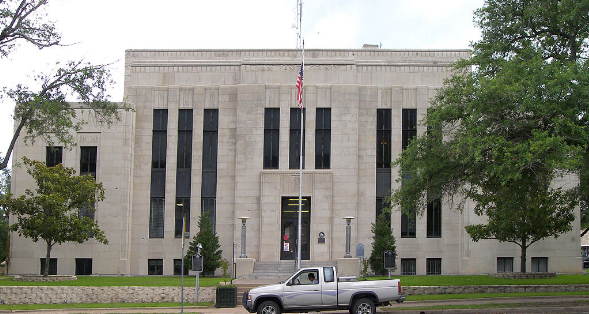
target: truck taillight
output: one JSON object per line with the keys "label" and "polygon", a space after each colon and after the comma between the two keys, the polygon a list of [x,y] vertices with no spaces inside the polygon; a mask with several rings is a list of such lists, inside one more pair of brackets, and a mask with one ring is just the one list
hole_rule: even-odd
{"label": "truck taillight", "polygon": [[401,283],[399,280],[398,285],[398,294],[400,295],[402,294],[402,290]]}

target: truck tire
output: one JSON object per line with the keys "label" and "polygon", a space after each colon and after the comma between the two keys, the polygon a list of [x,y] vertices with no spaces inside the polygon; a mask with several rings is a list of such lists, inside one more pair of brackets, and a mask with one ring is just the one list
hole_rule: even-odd
{"label": "truck tire", "polygon": [[374,314],[376,311],[375,305],[373,301],[371,299],[367,298],[361,298],[356,301],[353,304],[351,313],[354,314]]}
{"label": "truck tire", "polygon": [[257,310],[257,314],[280,314],[281,310],[277,303],[273,301],[263,301]]}

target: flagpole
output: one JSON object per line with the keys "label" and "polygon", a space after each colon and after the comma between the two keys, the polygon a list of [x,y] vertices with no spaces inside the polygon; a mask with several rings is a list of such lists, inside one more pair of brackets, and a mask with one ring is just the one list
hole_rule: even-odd
{"label": "flagpole", "polygon": [[[299,198],[298,217],[297,252],[297,266],[299,270],[301,267],[301,235],[302,213],[302,187],[303,185],[302,180],[303,158],[303,144],[304,138],[303,134],[304,130],[304,120],[302,96],[302,90],[303,86],[301,80],[301,101],[299,105],[300,109],[301,120],[300,145],[300,156],[299,167],[300,165],[299,174]],[[302,62],[301,69],[305,68],[304,67],[304,38],[302,41]]]}

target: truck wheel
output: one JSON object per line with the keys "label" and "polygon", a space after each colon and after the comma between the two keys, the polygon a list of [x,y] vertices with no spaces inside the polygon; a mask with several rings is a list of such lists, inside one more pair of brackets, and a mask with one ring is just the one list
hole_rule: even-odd
{"label": "truck wheel", "polygon": [[257,314],[280,314],[281,312],[280,307],[273,301],[265,301],[258,307]]}
{"label": "truck wheel", "polygon": [[367,298],[361,298],[356,301],[353,305],[351,313],[355,314],[374,314],[376,310],[374,303],[371,299]]}

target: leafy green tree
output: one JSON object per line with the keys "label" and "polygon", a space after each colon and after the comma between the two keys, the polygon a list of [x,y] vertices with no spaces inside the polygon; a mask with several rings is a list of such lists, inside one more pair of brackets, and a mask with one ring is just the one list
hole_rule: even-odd
{"label": "leafy green tree", "polygon": [[198,224],[199,230],[193,238],[193,241],[191,241],[185,257],[184,258],[184,263],[185,267],[191,267],[192,256],[197,253],[197,245],[201,244],[202,248],[200,252],[203,258],[203,276],[208,274],[213,275],[216,269],[221,266],[222,252],[220,249],[219,239],[214,229],[213,223],[207,212],[203,212],[199,218]]}
{"label": "leafy green tree", "polygon": [[95,203],[104,199],[104,190],[101,183],[96,183],[92,175],[76,176],[74,170],[60,165],[48,167],[42,162],[31,160],[24,157],[23,162],[27,169],[27,173],[33,177],[37,184],[36,191],[26,189],[24,195],[17,197],[9,194],[8,197],[0,200],[0,206],[5,208],[11,216],[16,217],[16,222],[10,226],[10,230],[17,232],[21,236],[29,238],[34,242],[42,240],[46,243],[46,259],[43,275],[48,275],[51,250],[55,244],[61,244],[65,242],[75,242],[82,243],[92,238],[103,244],[109,244],[104,233],[93,219],[81,214],[82,211],[94,211]]}
{"label": "leafy green tree", "polygon": [[[8,214],[6,210],[3,206],[0,206],[0,262],[7,260],[9,252],[9,229]],[[6,198],[10,192],[11,177],[11,173],[10,169],[3,169],[0,174],[0,199]]]}
{"label": "leafy green tree", "polygon": [[[492,0],[488,0],[483,7],[475,12],[475,19],[482,30],[482,39],[474,44],[472,58],[457,62],[453,76],[448,79],[433,102],[423,123],[428,131],[414,140],[393,164],[402,170],[402,185],[392,193],[390,200],[405,212],[422,214],[428,201],[442,197],[461,210],[468,199],[475,201],[475,213],[488,219],[488,223],[467,226],[466,230],[474,241],[489,239],[515,243],[521,248],[521,271],[526,272],[526,250],[532,244],[546,237],[556,237],[571,230],[575,206],[589,195],[589,190],[581,188],[589,177],[588,148],[589,140],[587,111],[589,103],[589,74],[586,62],[589,32],[589,1]],[[569,177],[580,175],[581,185],[576,185]]]}
{"label": "leafy green tree", "polygon": [[396,250],[395,239],[392,233],[389,216],[384,212],[377,217],[376,222],[372,224],[371,230],[373,234],[372,251],[369,260],[370,267],[375,273],[380,275],[385,274],[386,270],[384,267],[384,253],[387,251],[391,251],[396,254]]}
{"label": "leafy green tree", "polygon": [[[66,146],[74,144],[74,138],[70,131],[79,129],[87,122],[77,119],[75,108],[93,109],[97,121],[108,125],[119,120],[119,108],[127,109],[125,105],[121,106],[108,100],[107,87],[113,83],[110,72],[105,65],[94,65],[80,61],[69,61],[62,64],[58,62],[52,71],[35,76],[35,88],[20,84],[13,88],[4,88],[0,94],[0,99],[10,99],[15,105],[14,115],[15,127],[12,140],[7,149],[4,157],[0,157],[0,170],[6,168],[17,139],[23,134],[25,142],[33,142],[37,138],[41,138],[51,144],[56,140]],[[61,45],[61,36],[53,23],[45,21],[44,9],[48,4],[48,0],[0,0],[0,58],[6,57],[15,50],[20,42],[25,42],[33,45],[40,49]],[[79,102],[74,104],[65,100],[68,94]]]}

